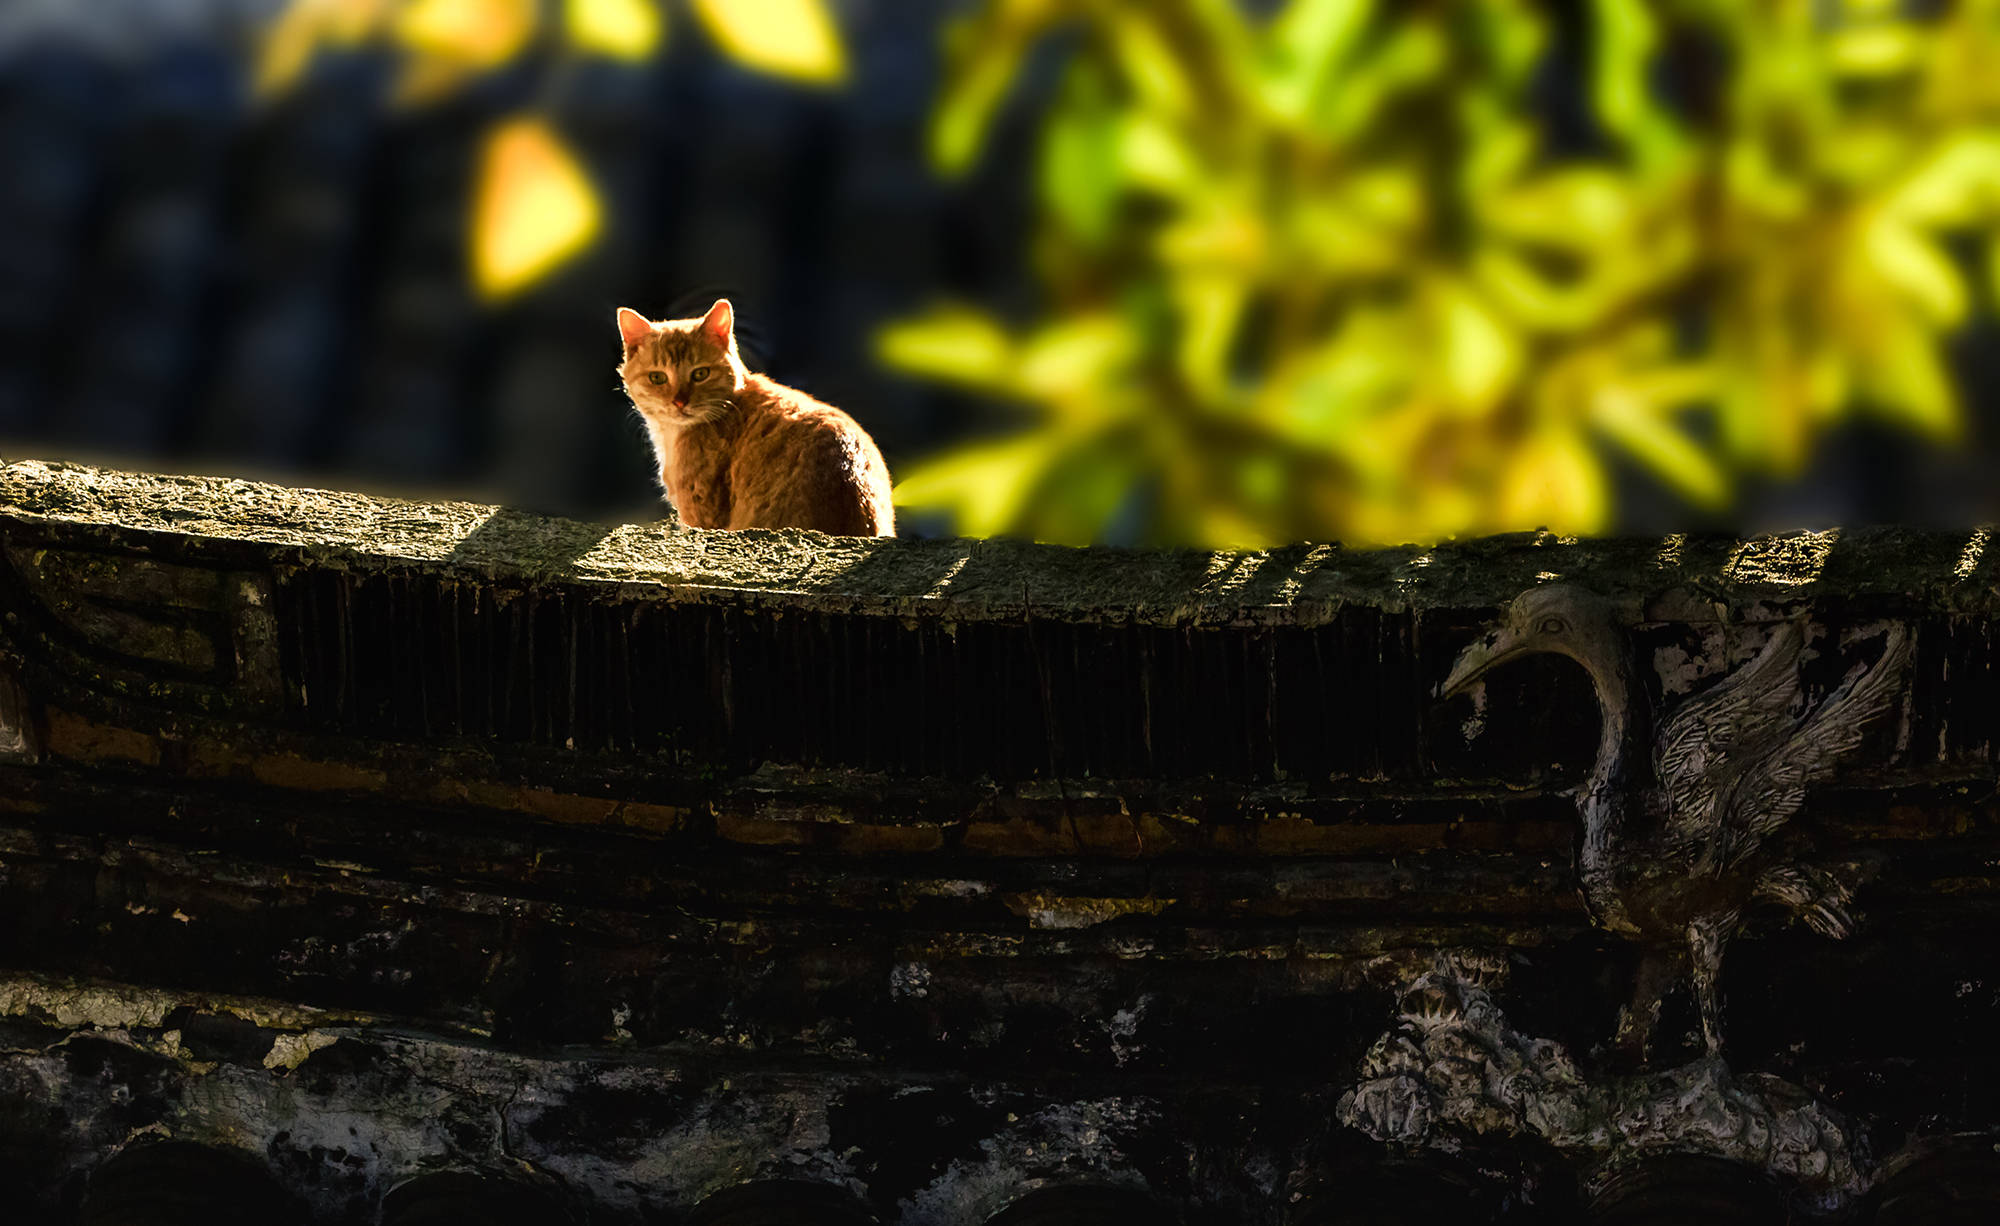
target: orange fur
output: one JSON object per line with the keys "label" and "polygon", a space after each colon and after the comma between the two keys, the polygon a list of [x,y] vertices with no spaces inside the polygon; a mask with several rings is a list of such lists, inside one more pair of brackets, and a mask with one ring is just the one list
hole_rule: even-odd
{"label": "orange fur", "polygon": [[846,413],[744,368],[734,340],[732,307],[723,299],[701,319],[655,322],[625,308],[617,314],[625,352],[619,375],[653,442],[664,492],[686,525],[705,528],[807,528],[842,535],[894,535],[891,489],[886,463],[869,435]]}

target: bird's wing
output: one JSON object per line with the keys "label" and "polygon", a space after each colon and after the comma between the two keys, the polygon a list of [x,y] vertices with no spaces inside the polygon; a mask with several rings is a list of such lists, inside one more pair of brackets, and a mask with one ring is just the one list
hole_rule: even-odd
{"label": "bird's wing", "polygon": [[1743,668],[1683,702],[1663,722],[1655,743],[1655,773],[1667,798],[1667,834],[1675,844],[1705,842],[1721,825],[1716,798],[1782,724],[1800,693],[1797,663],[1805,639],[1799,624],[1788,621],[1777,626],[1760,654]]}
{"label": "bird's wing", "polygon": [[1755,851],[1765,837],[1782,826],[1801,809],[1807,788],[1830,777],[1838,761],[1859,746],[1873,722],[1895,708],[1902,691],[1902,678],[1910,649],[1908,631],[1900,625],[1889,628],[1881,655],[1873,665],[1857,675],[1851,673],[1828,698],[1786,738],[1738,775],[1720,803],[1722,834],[1715,862],[1720,866],[1735,865]]}

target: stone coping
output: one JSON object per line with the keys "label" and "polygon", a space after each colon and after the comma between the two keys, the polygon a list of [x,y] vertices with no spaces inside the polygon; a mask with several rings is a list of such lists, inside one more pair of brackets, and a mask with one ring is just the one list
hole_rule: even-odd
{"label": "stone coping", "polygon": [[[160,476],[22,459],[0,466],[0,523],[102,532],[129,547],[159,533],[197,551],[260,548],[315,566],[413,566],[530,583],[617,585],[673,601],[778,602],[790,607],[969,620],[1034,618],[1099,623],[1317,625],[1356,603],[1388,610],[1492,607],[1549,578],[1584,578],[1600,592],[1627,600],[1635,619],[1704,620],[1706,600],[1740,606],[1811,599],[1824,593],[1962,613],[1989,612],[2000,605],[2000,563],[1986,527],[1953,531],[1888,528],[1833,530],[1764,537],[1686,536],[1597,540],[1528,532],[1425,547],[1362,549],[1312,543],[1248,552],[1057,547],[1010,540],[887,540],[833,537],[802,531],[707,531],[656,524],[590,524],[472,503],[413,501],[212,477]],[[1693,593],[1695,600],[1658,605],[1666,592]]]}

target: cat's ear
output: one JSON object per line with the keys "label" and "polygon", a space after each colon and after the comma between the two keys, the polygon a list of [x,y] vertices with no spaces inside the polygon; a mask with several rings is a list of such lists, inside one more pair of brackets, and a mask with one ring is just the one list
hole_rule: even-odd
{"label": "cat's ear", "polygon": [[731,344],[733,335],[733,308],[728,299],[721,299],[716,301],[707,313],[701,327],[719,344],[726,348]]}
{"label": "cat's ear", "polygon": [[654,332],[653,324],[639,313],[628,308],[618,308],[617,319],[624,346],[629,350]]}

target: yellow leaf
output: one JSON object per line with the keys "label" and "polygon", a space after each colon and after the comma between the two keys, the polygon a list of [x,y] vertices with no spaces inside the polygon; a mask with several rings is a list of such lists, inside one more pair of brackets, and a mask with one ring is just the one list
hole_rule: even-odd
{"label": "yellow leaf", "polygon": [[364,37],[376,24],[387,0],[293,0],[265,32],[254,72],[254,91],[261,97],[268,97],[292,86],[310,64],[313,57],[323,43],[352,44]]}
{"label": "yellow leaf", "polygon": [[471,69],[490,69],[508,61],[524,48],[536,24],[535,0],[410,0],[400,11],[392,27],[395,38],[411,51],[458,62]]}
{"label": "yellow leaf", "polygon": [[565,19],[570,41],[581,50],[614,58],[635,61],[644,59],[658,48],[662,31],[662,15],[658,0],[566,0]]}
{"label": "yellow leaf", "polygon": [[589,177],[574,155],[543,119],[520,118],[500,123],[486,138],[476,185],[471,230],[473,284],[489,301],[507,298],[535,283],[587,247],[602,229],[602,206]]}
{"label": "yellow leaf", "polygon": [[321,17],[310,4],[296,4],[282,14],[265,34],[254,74],[254,92],[261,97],[268,97],[289,88],[303,74],[323,37]]}
{"label": "yellow leaf", "polygon": [[823,0],[694,0],[695,9],[710,33],[726,54],[751,68],[815,84],[834,84],[843,80],[847,68],[839,34]]}

